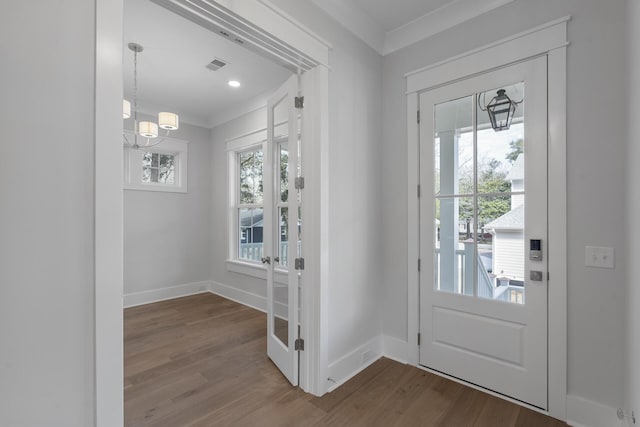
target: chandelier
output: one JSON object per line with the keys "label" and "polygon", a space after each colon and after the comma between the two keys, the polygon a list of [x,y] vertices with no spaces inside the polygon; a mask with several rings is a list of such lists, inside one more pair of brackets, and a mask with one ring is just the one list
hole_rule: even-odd
{"label": "chandelier", "polygon": [[[137,55],[144,50],[142,45],[135,43],[129,43],[128,47],[134,54],[133,98],[133,110],[131,103],[127,100],[123,98],[123,119],[129,119],[133,116],[134,124],[133,141],[130,141],[124,134],[124,145],[134,148],[147,148],[155,146],[163,142],[168,136],[170,131],[179,129],[179,119],[178,115],[170,112],[162,112],[158,113],[158,122],[142,121],[138,122],[137,113]],[[166,131],[158,141],[150,142],[159,136],[159,128]]]}

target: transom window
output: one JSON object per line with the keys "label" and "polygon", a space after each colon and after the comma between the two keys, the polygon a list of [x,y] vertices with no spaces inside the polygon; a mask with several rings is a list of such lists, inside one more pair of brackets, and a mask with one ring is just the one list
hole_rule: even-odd
{"label": "transom window", "polygon": [[175,165],[176,155],[148,152],[144,152],[142,158],[142,182],[147,183],[153,183],[174,184],[175,180]]}
{"label": "transom window", "polygon": [[171,192],[187,192],[187,176],[188,142],[171,139],[163,142],[152,148],[146,148],[142,147],[138,149],[131,147],[124,147],[124,188],[130,190],[160,191]]}

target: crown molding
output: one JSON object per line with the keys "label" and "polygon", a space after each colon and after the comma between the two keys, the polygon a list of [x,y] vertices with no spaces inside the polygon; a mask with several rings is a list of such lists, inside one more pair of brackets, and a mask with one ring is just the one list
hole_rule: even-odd
{"label": "crown molding", "polygon": [[513,1],[515,0],[453,0],[433,11],[390,31],[385,31],[383,27],[360,8],[345,0],[312,0],[313,3],[376,51],[384,56],[439,33]]}
{"label": "crown molding", "polygon": [[383,55],[387,55],[417,42],[423,40],[499,7],[505,5],[515,0],[454,0],[445,5],[402,26],[386,33]]}
{"label": "crown molding", "polygon": [[382,54],[385,42],[385,32],[382,26],[360,8],[344,0],[311,0],[315,5],[324,11],[332,18],[343,26],[379,53]]}

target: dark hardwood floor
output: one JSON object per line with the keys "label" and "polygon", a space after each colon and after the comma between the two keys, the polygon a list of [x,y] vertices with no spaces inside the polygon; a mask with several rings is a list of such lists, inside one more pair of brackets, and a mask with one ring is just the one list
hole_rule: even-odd
{"label": "dark hardwood floor", "polygon": [[211,294],[193,296],[125,309],[125,426],[130,427],[145,426],[168,427],[247,426],[454,426],[500,427],[504,426],[551,427],[566,425],[556,420],[418,369],[383,358],[333,392],[318,399],[291,386],[266,356],[266,316],[260,312]]}

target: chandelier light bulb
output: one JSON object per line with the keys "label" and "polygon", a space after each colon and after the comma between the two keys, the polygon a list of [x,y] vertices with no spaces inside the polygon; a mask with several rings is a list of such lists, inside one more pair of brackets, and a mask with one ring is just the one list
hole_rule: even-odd
{"label": "chandelier light bulb", "polygon": [[167,130],[177,130],[179,127],[179,120],[178,115],[170,112],[160,112],[158,115],[158,124],[160,128]]}
{"label": "chandelier light bulb", "polygon": [[124,99],[123,100],[123,119],[127,119],[131,117],[131,104],[128,100]]}
{"label": "chandelier light bulb", "polygon": [[156,123],[145,121],[139,123],[138,130],[139,135],[146,138],[156,138],[158,135],[158,126]]}

